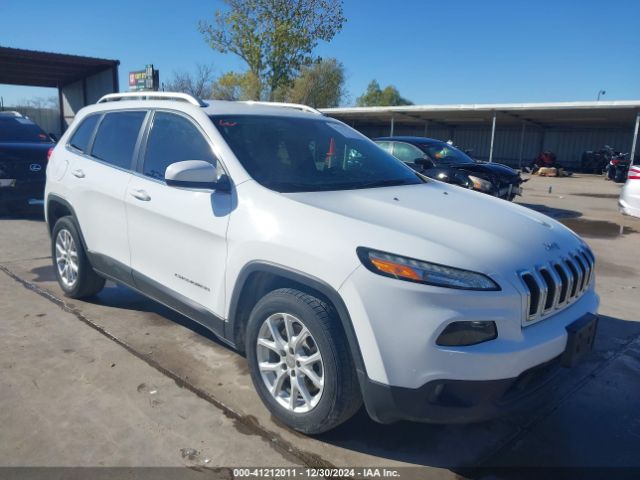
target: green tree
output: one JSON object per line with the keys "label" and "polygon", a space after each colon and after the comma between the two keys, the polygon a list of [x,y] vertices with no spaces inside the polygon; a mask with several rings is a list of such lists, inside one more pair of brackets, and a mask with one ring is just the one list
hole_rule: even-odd
{"label": "green tree", "polygon": [[219,77],[212,85],[212,99],[235,101],[240,100],[260,100],[260,87],[259,80],[250,71],[243,74],[235,72],[227,72]]}
{"label": "green tree", "polygon": [[214,99],[221,100],[236,101],[240,99],[241,91],[241,79],[242,75],[235,72],[227,72],[219,77],[214,83],[212,89],[212,98]]}
{"label": "green tree", "polygon": [[291,88],[288,93],[287,99],[291,102],[305,104],[317,108],[327,108],[339,106],[345,96],[345,74],[343,64],[334,58],[327,59],[318,59],[310,65],[302,67],[300,74],[295,80]]}
{"label": "green tree", "polygon": [[224,11],[216,10],[214,22],[200,21],[199,30],[213,49],[223,53],[233,53],[245,61],[254,77],[260,81],[260,90],[264,98],[272,99],[279,88],[290,86],[302,66],[311,63],[311,53],[320,41],[330,41],[341,29],[346,20],[343,13],[342,0],[223,0],[227,7]]}
{"label": "green tree", "polygon": [[412,102],[402,97],[396,87],[390,85],[382,89],[376,80],[372,80],[369,84],[365,93],[356,100],[358,106],[389,106],[412,105]]}

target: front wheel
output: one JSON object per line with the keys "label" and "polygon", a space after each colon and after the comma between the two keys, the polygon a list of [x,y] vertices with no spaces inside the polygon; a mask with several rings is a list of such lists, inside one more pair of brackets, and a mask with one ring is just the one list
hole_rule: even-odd
{"label": "front wheel", "polygon": [[106,280],[99,276],[93,269],[88,259],[75,224],[70,217],[62,217],[55,223],[52,234],[52,257],[57,280],[65,295],[71,298],[81,298],[93,296],[103,289]]}
{"label": "front wheel", "polygon": [[288,426],[305,434],[317,434],[330,430],[350,418],[361,406],[362,401],[355,369],[346,338],[337,317],[330,306],[320,299],[295,289],[278,289],[264,296],[254,307],[247,326],[246,349],[252,380],[259,395],[271,413]]}

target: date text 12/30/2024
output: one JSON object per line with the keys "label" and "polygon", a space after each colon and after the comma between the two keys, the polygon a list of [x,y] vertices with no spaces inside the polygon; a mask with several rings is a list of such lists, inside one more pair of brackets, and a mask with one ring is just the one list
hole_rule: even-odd
{"label": "date text 12/30/2024", "polygon": [[400,478],[400,472],[396,469],[362,467],[364,468],[322,468],[292,467],[290,468],[239,468],[233,469],[233,474],[234,478],[326,478],[360,478],[364,479],[375,478]]}

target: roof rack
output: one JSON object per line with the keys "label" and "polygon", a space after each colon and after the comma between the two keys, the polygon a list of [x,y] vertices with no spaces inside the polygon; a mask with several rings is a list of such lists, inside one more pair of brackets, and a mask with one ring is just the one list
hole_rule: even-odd
{"label": "roof rack", "polygon": [[285,108],[290,108],[300,110],[305,112],[319,115],[323,115],[323,113],[316,109],[307,105],[292,103],[274,102],[256,101],[250,100],[252,101],[244,101],[238,103],[244,103],[250,105],[260,105],[276,107]]}
{"label": "roof rack", "polygon": [[207,104],[191,95],[184,93],[176,92],[154,91],[152,92],[132,92],[114,93],[105,95],[98,100],[97,103],[104,103],[116,101],[131,100],[169,100],[186,102],[196,106],[205,107]]}

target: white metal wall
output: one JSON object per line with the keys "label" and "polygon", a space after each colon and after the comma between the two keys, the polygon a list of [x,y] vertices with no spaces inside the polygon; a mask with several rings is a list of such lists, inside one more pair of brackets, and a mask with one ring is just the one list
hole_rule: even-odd
{"label": "white metal wall", "polygon": [[62,105],[62,109],[64,120],[64,124],[61,129],[65,130],[71,124],[77,112],[85,106],[94,103],[102,96],[109,93],[114,93],[117,89],[114,83],[114,74],[112,69],[108,69],[73,83],[61,87]]}
{"label": "white metal wall", "polygon": [[[553,151],[562,165],[571,168],[579,167],[582,154],[585,150],[597,150],[608,144],[615,149],[624,152],[630,152],[633,135],[633,124],[626,128],[556,128],[544,130],[534,125],[526,124],[522,147],[522,165],[528,165],[541,151],[548,150]],[[460,148],[472,150],[472,157],[482,160],[488,160],[489,155],[491,132],[490,126],[470,127],[449,127],[429,125],[425,136],[445,141],[451,139]],[[518,167],[522,135],[522,127],[501,128],[498,120],[495,135],[493,161]],[[371,138],[390,135],[390,125],[356,124],[352,126]],[[394,135],[424,136],[424,125],[404,125],[396,120],[394,127]]]}

